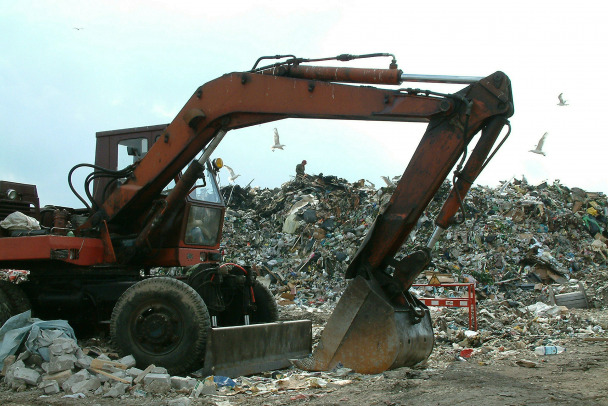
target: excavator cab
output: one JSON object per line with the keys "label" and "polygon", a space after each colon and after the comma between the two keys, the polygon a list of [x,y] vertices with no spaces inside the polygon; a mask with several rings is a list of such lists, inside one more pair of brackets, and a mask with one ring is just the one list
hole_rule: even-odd
{"label": "excavator cab", "polygon": [[[141,264],[156,267],[187,267],[203,263],[209,265],[219,262],[221,257],[219,248],[225,210],[225,205],[217,184],[217,174],[221,166],[221,159],[213,162],[208,160],[178,210],[162,225],[159,233],[162,237],[157,240],[148,260],[143,260]],[[167,124],[97,132],[96,166],[112,171],[117,171],[130,165],[135,165],[146,156],[151,146],[159,140]],[[93,196],[95,202],[103,202],[109,193],[113,191],[117,185],[124,183],[125,178],[113,183],[110,177],[96,177],[93,184]],[[160,194],[161,198],[166,198],[174,188],[181,175],[181,173],[169,182]]]}

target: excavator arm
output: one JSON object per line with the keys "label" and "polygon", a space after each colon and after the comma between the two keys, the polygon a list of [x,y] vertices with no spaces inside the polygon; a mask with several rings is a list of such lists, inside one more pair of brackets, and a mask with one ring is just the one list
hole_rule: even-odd
{"label": "excavator arm", "polygon": [[[229,130],[290,118],[307,118],[407,122],[428,122],[428,127],[403,174],[389,203],[375,221],[346,271],[346,277],[352,279],[325,328],[321,341],[310,358],[298,361],[296,365],[304,369],[325,370],[341,364],[362,373],[375,373],[401,366],[412,365],[427,358],[432,350],[433,336],[428,309],[407,291],[415,278],[430,263],[430,250],[443,230],[448,227],[472,184],[485,165],[496,141],[508,119],[514,113],[510,79],[500,71],[484,78],[405,75],[392,63],[390,69],[371,69],[304,66],[299,59],[292,62],[241,72],[227,74],[198,88],[147,154],[136,166],[126,182],[114,190],[80,230],[83,234],[99,227],[103,231],[106,223],[115,230],[136,235],[128,253],[118,256],[127,262],[144,253],[163,223],[169,221],[200,175],[204,162]],[[398,261],[395,256],[431,200],[455,166],[456,182],[436,221],[437,229],[426,247]],[[461,83],[468,85],[454,94],[443,94],[415,89],[398,87],[403,81]],[[165,199],[159,199],[160,191],[186,167],[188,168]],[[474,147],[469,144],[480,131],[480,137]],[[469,148],[472,152],[463,167]],[[203,150],[202,158],[193,160]]]}

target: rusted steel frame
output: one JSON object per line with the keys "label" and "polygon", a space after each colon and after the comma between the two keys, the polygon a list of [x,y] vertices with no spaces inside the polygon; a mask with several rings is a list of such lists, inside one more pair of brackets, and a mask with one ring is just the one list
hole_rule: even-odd
{"label": "rusted steel frame", "polygon": [[[54,259],[78,265],[90,266],[104,263],[104,247],[102,241],[96,238],[88,238],[72,237],[52,235],[42,235],[40,236],[16,237],[7,237],[0,239],[0,256],[4,262],[12,261],[35,260],[43,260]],[[67,254],[60,258],[55,255],[60,252]]]}
{"label": "rusted steel frame", "polygon": [[481,171],[482,167],[506,122],[503,117],[497,117],[492,119],[482,131],[480,138],[477,143],[462,171],[451,191],[435,221],[436,225],[444,229],[448,228],[450,221],[460,208],[460,199],[463,199]]}
{"label": "rusted steel frame", "polygon": [[[408,166],[405,170],[385,211],[377,217],[365,240],[353,259],[346,272],[346,276],[351,278],[359,274],[365,275],[376,270],[382,270],[387,267],[415,225],[417,221],[471,139],[480,129],[490,117],[498,115],[510,116],[513,110],[511,97],[503,102],[504,97],[498,98],[497,94],[511,96],[510,81],[503,73],[498,72],[484,80],[484,84],[474,84],[456,93],[457,97],[465,97],[473,101],[470,118],[466,119],[466,107],[463,103],[455,114],[449,120],[444,117],[434,118],[430,123]],[[416,277],[420,270],[416,270],[413,274],[396,270],[394,277],[399,286],[407,289],[411,279]],[[498,89],[486,89],[491,84],[497,84]],[[491,147],[492,142],[477,151]],[[463,133],[466,124],[468,132]]]}
{"label": "rusted steel frame", "polygon": [[299,65],[295,66],[282,66],[259,72],[264,75],[285,76],[295,78],[335,82],[341,82],[370,84],[399,85],[401,82],[402,71],[398,69],[377,69],[337,67],[315,66],[306,66]]}
{"label": "rusted steel frame", "polygon": [[[220,128],[229,129],[244,127],[287,117],[345,119],[389,121],[425,121],[438,114],[445,112],[446,106],[443,99],[406,95],[393,90],[320,82],[311,87],[308,80],[244,73],[234,73],[225,75],[202,86],[190,99],[134,170],[133,176],[107,198],[102,207],[102,217],[118,221],[150,209],[151,202],[162,190],[211,140]],[[194,117],[193,110],[201,111],[205,117],[197,119],[192,129],[185,118]]]}

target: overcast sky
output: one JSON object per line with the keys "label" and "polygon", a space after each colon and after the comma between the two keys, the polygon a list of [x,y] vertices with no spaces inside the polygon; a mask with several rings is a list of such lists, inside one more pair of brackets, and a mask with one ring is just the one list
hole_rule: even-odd
{"label": "overcast sky", "polygon": [[[503,180],[525,176],[531,184],[559,179],[563,185],[608,193],[606,158],[608,147],[605,106],[608,38],[607,7],[604,2],[526,1],[406,1],[378,3],[351,1],[249,2],[163,1],[0,1],[0,121],[3,125],[0,148],[0,179],[37,184],[42,204],[81,206],[68,189],[67,172],[79,162],[93,163],[96,131],[169,123],[198,86],[228,72],[249,70],[259,56],[287,54],[310,58],[379,52],[395,53],[403,73],[486,76],[500,69],[511,78],[515,103],[511,136],[477,181],[495,188]],[[271,188],[289,180],[298,161],[308,160],[307,173],[334,175],[353,181],[364,178],[380,186],[382,176],[401,175],[425,128],[425,124],[363,122],[290,119],[230,132],[215,153],[240,174],[237,183]],[[457,92],[461,85],[405,84],[435,90]],[[545,156],[528,152],[546,131]],[[280,134],[285,150],[271,152],[274,127]],[[387,69],[390,59],[366,60],[364,66]],[[557,96],[562,92],[570,105],[560,108]],[[222,170],[222,183],[227,184],[227,172]]]}

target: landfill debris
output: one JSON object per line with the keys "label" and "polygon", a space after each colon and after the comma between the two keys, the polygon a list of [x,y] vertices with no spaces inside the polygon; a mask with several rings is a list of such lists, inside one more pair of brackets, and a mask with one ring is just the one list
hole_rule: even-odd
{"label": "landfill debris", "polygon": [[560,346],[552,345],[547,345],[545,346],[539,346],[534,349],[534,352],[539,355],[550,355],[559,354],[566,351],[566,348]]}
{"label": "landfill debris", "polygon": [[[429,285],[411,290],[418,296],[455,298],[466,295],[466,288],[442,286],[446,283],[474,283],[478,304],[478,331],[469,330],[467,308],[430,308],[434,328],[436,345],[429,361],[436,365],[464,361],[488,365],[506,358],[525,368],[536,368],[542,363],[528,359],[537,347],[565,347],[564,339],[602,343],[608,340],[608,323],[590,311],[605,309],[608,304],[608,271],[605,260],[608,237],[608,203],[605,195],[564,186],[558,181],[533,186],[522,180],[512,179],[496,188],[474,186],[464,201],[466,216],[461,224],[452,225],[432,249],[432,263],[415,283]],[[254,266],[258,279],[269,287],[279,304],[280,318],[284,320],[307,318],[313,320],[313,340],[317,341],[345,287],[344,272],[377,215],[389,202],[394,186],[376,188],[367,181],[351,183],[337,177],[320,174],[297,178],[271,190],[233,184],[222,189],[228,203],[222,243],[225,253],[224,261]],[[187,399],[210,397],[216,404],[236,395],[263,396],[289,391],[328,390],[370,378],[340,367],[328,372],[304,372],[294,368],[246,377],[171,377],[153,365],[143,369],[136,368],[130,358],[121,358],[97,344],[83,346],[70,353],[72,346],[64,341],[55,342],[56,369],[69,368],[52,374],[45,363],[38,364],[34,355],[20,349],[4,359],[4,381],[14,390],[34,389],[48,394],[78,391],[89,396],[102,396],[116,398],[174,396],[177,404],[188,404]],[[433,220],[450,190],[450,182],[445,182],[397,255],[398,260],[426,243],[434,230]],[[587,309],[560,304],[557,299],[585,291]],[[314,398],[310,393],[293,394],[294,400]],[[65,355],[76,355],[74,363]]]}

